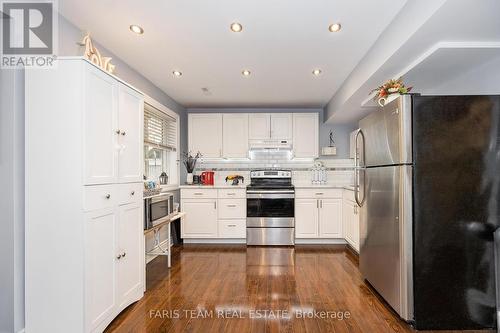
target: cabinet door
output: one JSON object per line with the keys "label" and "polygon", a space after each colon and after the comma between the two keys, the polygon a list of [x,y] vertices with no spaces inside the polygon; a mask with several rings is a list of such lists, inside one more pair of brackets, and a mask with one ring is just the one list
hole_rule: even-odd
{"label": "cabinet door", "polygon": [[292,114],[288,114],[282,113],[284,114],[271,114],[271,139],[282,139],[291,140],[292,138],[293,126],[292,128],[293,120]]}
{"label": "cabinet door", "polygon": [[246,158],[248,155],[248,114],[223,114],[223,158]]}
{"label": "cabinet door", "polygon": [[217,238],[218,234],[217,223],[217,199],[197,199],[191,200],[187,199],[181,201],[182,211],[187,213],[181,226],[181,233],[183,238]]}
{"label": "cabinet door", "polygon": [[342,199],[320,199],[319,222],[319,234],[321,238],[342,238]]}
{"label": "cabinet door", "polygon": [[188,132],[189,150],[194,154],[200,152],[204,158],[218,158],[222,157],[222,114],[189,114],[188,119]]}
{"label": "cabinet door", "polygon": [[85,275],[86,291],[85,295],[86,299],[86,325],[89,332],[97,327],[108,318],[115,315],[116,311],[116,272],[115,274],[117,249],[115,247],[116,226],[117,220],[114,208],[109,208],[86,213],[85,218]]}
{"label": "cabinet door", "polygon": [[254,114],[249,114],[249,139],[254,140],[261,140],[270,138],[270,131],[271,125],[270,114],[260,113]]}
{"label": "cabinet door", "polygon": [[354,212],[351,222],[353,247],[359,254],[360,242],[359,231],[360,227],[359,225],[360,221],[359,208],[356,204],[353,204]]}
{"label": "cabinet door", "polygon": [[296,238],[318,238],[318,214],[319,200],[315,199],[295,199],[295,232]]}
{"label": "cabinet door", "polygon": [[[118,130],[117,117],[117,81],[108,75],[97,69],[89,65],[85,77],[85,102],[84,121],[85,125],[84,136],[84,149],[85,153],[84,170],[85,185],[97,184],[116,183],[118,172],[118,157],[117,142],[118,136],[116,132]],[[71,155],[71,152],[59,152],[65,154]]]}
{"label": "cabinet door", "polygon": [[138,182],[142,181],[143,169],[143,117],[144,107],[143,96],[125,85],[120,84],[118,92],[118,127],[120,131],[119,138],[119,181],[123,183],[130,182]]}
{"label": "cabinet door", "polygon": [[318,133],[319,127],[319,119],[317,113],[313,113],[309,114],[293,114],[293,143],[294,157],[305,158],[318,158],[318,151],[319,137]]}
{"label": "cabinet door", "polygon": [[343,200],[342,207],[342,217],[343,235],[345,239],[349,244],[353,245],[352,230],[351,225],[352,227],[352,222],[353,208],[352,203],[346,200]]}
{"label": "cabinet door", "polygon": [[145,252],[142,239],[143,237],[143,213],[142,202],[136,200],[136,202],[118,207],[119,219],[117,223],[117,237],[118,241],[117,251],[120,258],[117,261],[117,295],[118,299],[117,304],[120,311],[134,301],[139,299],[142,295],[143,289],[143,267]]}

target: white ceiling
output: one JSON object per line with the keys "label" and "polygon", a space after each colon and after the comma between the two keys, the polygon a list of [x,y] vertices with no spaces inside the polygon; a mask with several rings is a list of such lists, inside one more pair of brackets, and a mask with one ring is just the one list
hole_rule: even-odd
{"label": "white ceiling", "polygon": [[426,94],[500,94],[498,82],[500,75],[500,0],[420,0],[408,2],[391,25],[390,31],[383,34],[345,81],[325,109],[325,117],[329,123],[350,123],[358,120],[375,109],[377,104],[370,101],[369,92],[390,78],[397,78],[401,76],[408,85],[414,87],[412,92]]}
{"label": "white ceiling", "polygon": [[[254,1],[220,0],[215,1],[199,0],[64,0],[59,2],[59,8],[62,14],[81,29],[90,32],[95,39],[138,71],[178,102],[187,107],[321,107],[325,105],[406,2],[390,0],[367,1],[355,0],[258,0]],[[130,24],[138,24],[146,30],[143,36],[133,35],[128,28]],[[236,21],[243,24],[243,33],[232,33],[229,29],[229,24]],[[327,26],[334,22],[341,22],[342,30],[337,33],[330,33]],[[323,74],[315,78],[310,72],[315,68],[322,68]],[[240,74],[243,69],[251,69],[252,75],[246,79]],[[175,69],[183,72],[182,78],[174,78],[171,73]],[[212,95],[207,96],[202,91],[203,86],[209,88]]]}

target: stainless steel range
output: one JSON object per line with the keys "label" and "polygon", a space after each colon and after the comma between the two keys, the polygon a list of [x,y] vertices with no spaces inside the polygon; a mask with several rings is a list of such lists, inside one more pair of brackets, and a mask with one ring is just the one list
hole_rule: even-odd
{"label": "stainless steel range", "polygon": [[291,179],[291,171],[287,170],[255,170],[250,172],[251,183],[247,188],[247,245],[294,245],[294,195],[295,191]]}

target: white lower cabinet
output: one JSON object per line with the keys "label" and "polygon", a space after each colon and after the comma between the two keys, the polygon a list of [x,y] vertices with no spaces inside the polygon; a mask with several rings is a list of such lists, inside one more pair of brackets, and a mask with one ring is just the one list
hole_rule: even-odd
{"label": "white lower cabinet", "polygon": [[93,332],[101,332],[115,316],[127,306],[141,298],[143,294],[144,247],[143,242],[143,213],[142,198],[138,199],[131,203],[92,211],[85,213],[85,292],[86,331]]}
{"label": "white lower cabinet", "polygon": [[342,213],[341,199],[334,198],[316,199],[302,199],[295,199],[295,230],[296,238],[342,238]]}
{"label": "white lower cabinet", "polygon": [[346,240],[353,249],[359,252],[359,248],[360,244],[359,239],[359,208],[355,202],[351,200],[352,195],[352,191],[344,190],[344,194],[342,204],[342,217],[344,232],[344,236]]}
{"label": "white lower cabinet", "polygon": [[[217,199],[186,199],[181,201],[182,211],[186,213],[181,229],[181,234],[182,238],[216,238],[218,234],[217,221]],[[181,192],[181,199],[182,197],[182,190]]]}
{"label": "white lower cabinet", "polygon": [[93,331],[109,318],[113,316],[116,308],[116,258],[116,238],[117,216],[114,208],[110,208],[86,213],[85,226],[85,237],[86,241],[85,245],[86,271],[86,321],[87,331]]}
{"label": "white lower cabinet", "polygon": [[142,221],[143,213],[142,202],[134,202],[136,203],[127,204],[119,207],[119,217],[117,231],[117,269],[117,304],[120,312],[122,310],[136,299],[138,295],[142,295],[143,288],[142,287],[143,271],[137,267],[138,263],[142,263],[145,249],[143,245],[143,224],[136,221]]}
{"label": "white lower cabinet", "polygon": [[181,209],[186,215],[181,226],[181,237],[184,239],[191,239],[208,238],[212,239],[225,238],[241,239],[246,237],[246,194],[245,189],[240,188],[230,189],[201,189],[183,188],[181,191]]}
{"label": "white lower cabinet", "polygon": [[317,238],[319,234],[319,218],[318,220],[319,212],[319,199],[295,199],[295,234],[296,238]]}

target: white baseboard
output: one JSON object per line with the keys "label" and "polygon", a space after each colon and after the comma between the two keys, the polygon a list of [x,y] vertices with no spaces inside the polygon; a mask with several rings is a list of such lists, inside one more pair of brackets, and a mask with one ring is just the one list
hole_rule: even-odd
{"label": "white baseboard", "polygon": [[193,239],[195,238],[191,239],[184,239],[183,238],[184,244],[246,244],[246,239],[208,239],[201,238]]}
{"label": "white baseboard", "polygon": [[347,242],[343,239],[295,239],[295,244],[329,244],[334,245],[338,244],[340,245],[347,244]]}
{"label": "white baseboard", "polygon": [[[146,264],[155,259],[158,255],[151,255],[146,253]],[[168,241],[167,239],[163,241],[160,244],[161,247],[166,248],[168,245]],[[159,250],[159,247],[157,246],[150,250],[151,251],[155,251]],[[172,244],[172,242],[169,243]]]}
{"label": "white baseboard", "polygon": [[[246,244],[246,239],[220,239],[206,238],[208,239],[202,238],[194,238],[192,239],[183,239],[184,244]],[[334,245],[338,244],[343,245],[348,243],[343,239],[295,239],[295,244],[330,244]]]}

